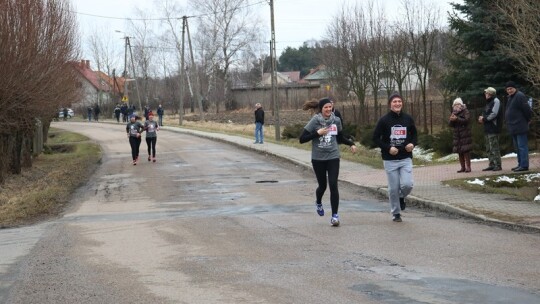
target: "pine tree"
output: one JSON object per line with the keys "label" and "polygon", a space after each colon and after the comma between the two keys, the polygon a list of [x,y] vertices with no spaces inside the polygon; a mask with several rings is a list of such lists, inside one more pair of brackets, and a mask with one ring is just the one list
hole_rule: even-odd
{"label": "pine tree", "polygon": [[465,0],[463,4],[452,4],[455,11],[449,18],[450,27],[454,34],[449,52],[450,71],[445,82],[462,97],[469,99],[483,99],[482,91],[489,86],[502,90],[507,81],[512,80],[523,85],[525,81],[520,77],[517,63],[499,49],[497,44],[504,43],[496,31],[494,23],[505,23],[492,7],[492,0]]}

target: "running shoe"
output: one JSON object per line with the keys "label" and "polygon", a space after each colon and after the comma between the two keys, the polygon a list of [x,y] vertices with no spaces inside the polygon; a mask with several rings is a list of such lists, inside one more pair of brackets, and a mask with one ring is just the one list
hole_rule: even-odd
{"label": "running shoe", "polygon": [[148,159],[149,163],[151,160],[151,156],[149,154]]}
{"label": "running shoe", "polygon": [[134,165],[138,164],[136,162],[136,160],[133,160],[132,164]]}
{"label": "running shoe", "polygon": [[332,226],[336,227],[340,225],[340,222],[338,214],[333,214],[330,222]]}
{"label": "running shoe", "polygon": [[400,216],[400,214],[397,214],[393,215],[393,221],[396,222],[402,222],[402,220]]}
{"label": "running shoe", "polygon": [[324,216],[324,210],[322,204],[316,204],[316,210],[318,215],[320,216]]}
{"label": "running shoe", "polygon": [[152,161],[155,163],[156,162],[156,158],[154,157]]}

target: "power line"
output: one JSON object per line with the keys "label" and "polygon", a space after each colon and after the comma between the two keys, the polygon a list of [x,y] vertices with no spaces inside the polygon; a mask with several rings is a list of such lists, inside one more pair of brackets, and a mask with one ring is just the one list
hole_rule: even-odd
{"label": "power line", "polygon": [[[85,13],[72,10],[65,10],[68,12],[80,15],[98,18],[109,19],[130,21],[164,21],[172,19],[181,19],[185,16],[175,17],[169,17],[147,18],[135,18],[121,17],[109,16],[93,14]],[[242,9],[261,4],[265,3],[266,5],[266,0],[262,0],[255,3],[249,4],[238,8]],[[212,13],[206,13],[208,14],[203,14],[187,16],[187,18],[198,18],[212,15]],[[223,10],[219,12],[224,12]]]}

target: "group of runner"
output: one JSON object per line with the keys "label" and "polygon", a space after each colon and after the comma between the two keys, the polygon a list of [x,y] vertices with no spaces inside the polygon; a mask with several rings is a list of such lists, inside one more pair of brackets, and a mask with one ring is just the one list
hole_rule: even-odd
{"label": "group of runner", "polygon": [[148,112],[148,117],[143,124],[140,117],[134,114],[130,116],[130,120],[126,126],[126,131],[129,141],[131,147],[132,159],[132,164],[136,166],[139,159],[139,150],[141,142],[142,132],[146,132],[146,139],[148,155],[148,161],[156,162],[156,154],[157,132],[160,128],[158,123],[153,120],[155,115],[151,112]]}

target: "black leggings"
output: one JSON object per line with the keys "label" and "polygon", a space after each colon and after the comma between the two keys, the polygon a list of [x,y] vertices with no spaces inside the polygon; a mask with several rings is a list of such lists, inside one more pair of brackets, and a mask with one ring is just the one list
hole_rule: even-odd
{"label": "black leggings", "polygon": [[149,157],[151,154],[155,159],[156,151],[156,147],[157,137],[146,137],[146,140],[148,153]]}
{"label": "black leggings", "polygon": [[130,136],[129,139],[130,144],[132,153],[132,159],[135,160],[138,158],[139,154],[139,149],[141,142],[141,138],[139,137]]}
{"label": "black leggings", "polygon": [[340,159],[333,159],[325,161],[312,160],[312,164],[317,180],[318,184],[318,188],[316,190],[316,203],[318,204],[322,203],[322,198],[326,190],[327,184],[327,175],[328,177],[328,184],[330,188],[330,201],[332,210],[332,214],[338,214],[339,201],[338,180],[340,164]]}

